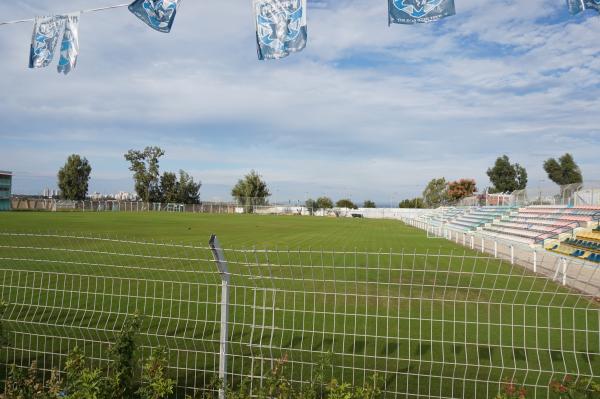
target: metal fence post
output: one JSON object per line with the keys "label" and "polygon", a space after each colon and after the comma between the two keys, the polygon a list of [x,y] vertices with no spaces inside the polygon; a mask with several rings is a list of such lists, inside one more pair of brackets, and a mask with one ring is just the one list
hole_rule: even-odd
{"label": "metal fence post", "polygon": [[515,265],[514,264],[514,246],[512,245],[510,245],[510,254],[511,264]]}
{"label": "metal fence post", "polygon": [[533,255],[533,272],[536,273],[537,273],[537,252],[534,248]]}
{"label": "metal fence post", "polygon": [[483,254],[485,251],[485,240],[483,236],[481,239],[481,250]]}
{"label": "metal fence post", "polygon": [[215,262],[219,270],[222,279],[221,312],[220,337],[219,373],[219,378],[222,382],[222,386],[219,390],[219,399],[225,399],[225,392],[227,372],[227,347],[228,329],[229,307],[229,293],[230,275],[228,269],[228,265],[221,246],[216,236],[217,235],[212,235],[209,241],[209,245],[212,251]]}
{"label": "metal fence post", "polygon": [[496,241],[494,241],[494,257],[497,258],[498,256],[498,242]]}
{"label": "metal fence post", "polygon": [[565,286],[566,286],[567,282],[567,261],[564,257],[562,260],[562,285]]}

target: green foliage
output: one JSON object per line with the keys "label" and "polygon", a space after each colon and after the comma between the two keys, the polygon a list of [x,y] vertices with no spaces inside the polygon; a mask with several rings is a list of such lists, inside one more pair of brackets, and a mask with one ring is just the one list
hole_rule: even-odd
{"label": "green foliage", "polygon": [[316,201],[316,208],[319,209],[332,209],[333,207],[333,201],[328,197],[322,196],[324,197],[319,197]]}
{"label": "green foliage", "polygon": [[311,199],[307,199],[305,203],[305,206],[310,214],[310,215],[314,215],[315,212],[318,208],[315,200]]}
{"label": "green foliage", "polygon": [[578,399],[595,399],[600,398],[600,383],[589,378],[576,378],[567,374],[562,381],[555,380],[551,382],[550,387],[551,391],[557,394],[559,398]]}
{"label": "green foliage", "polygon": [[160,184],[161,202],[168,203],[175,203],[179,202],[177,177],[175,173],[169,172],[164,172],[160,179]]}
{"label": "green foliage", "polygon": [[66,380],[62,385],[62,389],[59,388],[59,392],[63,392],[65,398],[72,399],[110,399],[112,392],[106,378],[104,377],[101,369],[87,367],[86,363],[87,361],[84,355],[77,346],[68,355],[65,367]]}
{"label": "green foliage", "polygon": [[500,393],[496,397],[495,399],[527,399],[527,393],[526,389],[522,386],[518,387],[516,383],[511,380],[507,380],[502,384]]}
{"label": "green foliage", "polygon": [[521,166],[517,163],[512,165],[508,156],[504,155],[497,159],[493,167],[489,168],[487,172],[490,182],[494,185],[493,192],[512,192],[516,190],[522,190],[526,188],[528,178],[526,169]]}
{"label": "green foliage", "polygon": [[135,382],[136,350],[136,344],[135,339],[140,327],[140,320],[139,316],[135,315],[126,319],[121,331],[116,338],[114,343],[110,349],[110,354],[113,361],[111,368],[113,376],[110,381],[113,399],[127,399],[131,398],[136,390]]}
{"label": "green foliage", "polygon": [[139,388],[138,393],[140,399],[161,399],[166,398],[173,393],[175,381],[167,377],[167,365],[168,367],[167,353],[166,349],[160,347],[155,349],[143,366],[141,382],[142,386]]}
{"label": "green foliage", "polygon": [[0,301],[0,349],[9,345],[8,336],[8,332],[5,325],[3,321],[4,319],[4,315],[6,311],[7,307],[6,303],[2,301]]}
{"label": "green foliage", "polygon": [[196,183],[193,178],[189,174],[182,170],[179,170],[179,180],[177,184],[177,202],[187,204],[196,204],[200,202],[200,193],[201,183],[199,182]]}
{"label": "green foliage", "polygon": [[64,166],[58,171],[58,186],[64,199],[80,201],[85,199],[87,195],[90,176],[92,169],[87,159],[83,158],[76,154],[72,154],[68,158]]}
{"label": "green foliage", "polygon": [[146,202],[160,202],[159,173],[159,159],[166,153],[159,147],[147,147],[142,151],[130,149],[124,157],[130,164],[129,170],[134,172],[135,190],[139,197]]}
{"label": "green foliage", "polygon": [[268,205],[268,198],[271,194],[267,186],[267,184],[258,173],[253,170],[242,179],[238,180],[237,184],[233,188],[231,194],[238,202],[241,205],[247,206],[256,205]]}
{"label": "green foliage", "polygon": [[399,208],[416,209],[420,209],[425,208],[425,204],[422,198],[416,198],[412,199],[406,199],[400,202],[399,204]]}
{"label": "green foliage", "polygon": [[544,169],[548,175],[549,179],[558,185],[565,185],[579,183],[583,181],[582,175],[578,165],[577,164],[571,154],[566,153],[557,160],[553,158],[546,160],[543,165]]}
{"label": "green foliage", "polygon": [[341,208],[357,209],[358,207],[349,199],[341,199],[336,203],[336,207]]}
{"label": "green foliage", "polygon": [[464,198],[472,196],[477,190],[476,183],[475,179],[460,179],[460,180],[448,183],[448,196],[451,200],[458,201]]}
{"label": "green foliage", "polygon": [[375,208],[377,207],[375,203],[376,202],[374,202],[370,200],[365,200],[363,204],[363,208]]}
{"label": "green foliage", "polygon": [[444,177],[440,178],[431,180],[426,187],[422,195],[425,207],[432,208],[436,208],[447,203],[448,199],[447,190],[447,183]]}
{"label": "green foliage", "polygon": [[17,368],[14,364],[11,368],[6,379],[3,399],[56,399],[61,398],[61,382],[57,371],[53,371],[50,378],[46,384],[43,383],[42,376],[37,366],[37,362],[34,361],[28,370]]}

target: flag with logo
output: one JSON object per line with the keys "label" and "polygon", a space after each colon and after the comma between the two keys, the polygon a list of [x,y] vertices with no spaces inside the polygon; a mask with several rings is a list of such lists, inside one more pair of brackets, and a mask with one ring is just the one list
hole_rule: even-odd
{"label": "flag with logo", "polygon": [[455,15],[455,9],[454,0],[388,0],[388,16],[389,24],[393,23],[400,24],[405,24],[426,23],[435,21],[450,16]]}
{"label": "flag with logo", "polygon": [[567,3],[569,11],[572,15],[575,15],[582,12],[586,9],[593,9],[600,13],[600,0],[567,0]]}
{"label": "flag with logo", "polygon": [[181,0],[136,0],[127,7],[131,12],[153,29],[165,33],[169,33],[173,25],[176,14],[177,8]]}
{"label": "flag with logo", "polygon": [[253,0],[253,7],[255,15],[257,47],[258,57],[260,60],[271,59],[280,59],[288,56],[289,54],[303,50],[306,46],[307,40],[307,0]]}
{"label": "flag with logo", "polygon": [[30,48],[29,68],[42,68],[46,67],[52,62],[57,44],[65,22],[64,16],[49,16],[45,17],[35,17],[32,41]]}
{"label": "flag with logo", "polygon": [[74,15],[69,15],[65,16],[65,27],[60,50],[60,57],[57,69],[59,73],[64,73],[65,75],[72,71],[76,67],[79,51],[79,36],[78,32],[79,20],[79,14]]}

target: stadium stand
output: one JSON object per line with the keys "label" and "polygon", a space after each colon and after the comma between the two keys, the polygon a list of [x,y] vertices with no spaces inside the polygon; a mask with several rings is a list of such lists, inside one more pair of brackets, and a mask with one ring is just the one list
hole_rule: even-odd
{"label": "stadium stand", "polygon": [[470,231],[478,229],[499,219],[513,210],[513,208],[501,206],[496,207],[492,206],[493,207],[474,207],[459,215],[447,223],[449,227],[457,230],[466,231]]}
{"label": "stadium stand", "polygon": [[[594,234],[598,234],[600,230],[600,213],[600,207],[596,206],[573,207],[550,205],[517,208],[506,206],[470,207],[442,207],[424,215],[419,219],[435,227],[445,226],[448,228],[464,232],[475,231],[488,236],[530,245],[541,244],[550,239],[559,240],[573,235],[576,230],[594,228]],[[591,254],[585,252],[577,257]],[[576,253],[574,247],[570,253]]]}
{"label": "stadium stand", "polygon": [[600,211],[600,208],[589,207],[571,208],[564,206],[529,206],[531,207],[521,208],[514,212],[512,212],[506,217],[487,226],[482,229],[484,233],[490,234],[520,242],[531,244],[542,242],[547,239],[560,236],[562,234],[571,232],[577,228],[583,227],[587,228],[589,223],[593,221],[594,215]]}
{"label": "stadium stand", "polygon": [[595,229],[589,229],[585,231],[576,233],[575,238],[569,238],[565,239],[559,243],[551,245],[547,249],[558,253],[586,260],[597,263],[600,263],[600,228],[596,227]]}

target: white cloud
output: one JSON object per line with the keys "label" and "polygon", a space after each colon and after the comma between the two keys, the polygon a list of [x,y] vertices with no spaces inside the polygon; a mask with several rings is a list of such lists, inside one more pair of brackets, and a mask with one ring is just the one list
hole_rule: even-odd
{"label": "white cloud", "polygon": [[[121,155],[128,149],[157,143],[167,149],[166,169],[186,168],[205,183],[205,190],[230,183],[253,167],[288,193],[331,189],[333,196],[351,191],[358,196],[416,195],[430,178],[445,174],[448,178],[475,177],[485,187],[487,166],[502,152],[529,168],[533,179],[542,178],[541,162],[546,157],[572,151],[588,177],[598,176],[597,154],[600,120],[600,43],[597,39],[600,17],[589,17],[563,21],[564,5],[548,0],[457,1],[458,15],[435,25],[387,27],[385,1],[355,0],[309,10],[309,49],[282,62],[256,62],[251,8],[229,1],[184,2],[171,35],[152,32],[124,9],[83,16],[81,24],[82,51],[77,71],[65,78],[50,69],[31,71],[25,67],[31,24],[0,27],[0,45],[6,56],[0,67],[0,120],[0,136],[7,142],[0,166],[49,176],[70,152],[80,152],[92,160],[100,177],[121,182],[129,174]],[[29,0],[15,4],[0,4],[0,13],[6,19],[105,5],[110,1]]]}

